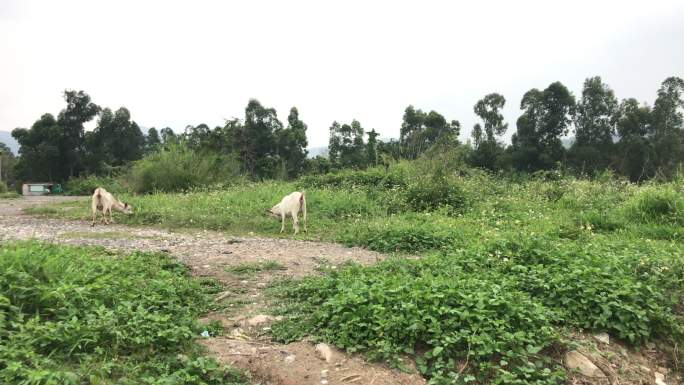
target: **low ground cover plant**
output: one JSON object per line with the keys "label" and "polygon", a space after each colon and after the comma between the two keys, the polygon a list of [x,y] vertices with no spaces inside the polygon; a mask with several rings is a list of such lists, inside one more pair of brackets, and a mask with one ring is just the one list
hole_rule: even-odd
{"label": "low ground cover plant", "polygon": [[0,383],[8,384],[246,384],[245,380],[238,372],[221,367],[215,360],[204,357],[194,341],[202,330],[196,321],[199,315],[208,310],[209,292],[218,288],[191,279],[184,266],[164,255],[145,253],[122,255],[111,254],[102,249],[51,245],[34,242],[17,242],[0,244]]}

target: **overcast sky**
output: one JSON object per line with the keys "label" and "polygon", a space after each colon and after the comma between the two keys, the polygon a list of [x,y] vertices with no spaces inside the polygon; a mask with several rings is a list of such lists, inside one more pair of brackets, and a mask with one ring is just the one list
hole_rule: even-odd
{"label": "overcast sky", "polygon": [[326,146],[331,122],[358,119],[366,129],[376,128],[383,137],[397,137],[404,108],[410,104],[425,110],[435,110],[462,123],[462,139],[467,139],[476,118],[471,107],[486,93],[499,92],[508,100],[504,112],[510,126],[507,137],[514,131],[521,96],[531,88],[543,88],[553,81],[561,81],[579,96],[584,78],[599,75],[613,88],[619,98],[633,97],[652,105],[659,85],[667,76],[684,76],[684,0],[618,1],[334,1],[64,1],[0,0],[0,130],[10,131],[16,127],[28,127],[44,112],[56,113],[65,106],[61,96],[64,89],[83,89],[97,104],[115,109],[125,105],[140,126],[171,127],[179,133],[189,124],[205,123],[213,127],[232,117],[242,117],[249,98],[258,98],[264,105],[276,108],[280,119],[285,122],[290,106],[296,106],[308,127],[309,146]]}

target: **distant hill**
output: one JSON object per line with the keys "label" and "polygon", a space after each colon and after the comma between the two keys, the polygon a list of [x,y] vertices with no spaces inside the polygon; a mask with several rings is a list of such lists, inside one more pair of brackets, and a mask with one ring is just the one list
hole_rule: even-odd
{"label": "distant hill", "polygon": [[5,144],[10,148],[12,152],[16,155],[18,154],[19,146],[18,142],[12,137],[10,132],[4,131],[0,131],[0,142]]}

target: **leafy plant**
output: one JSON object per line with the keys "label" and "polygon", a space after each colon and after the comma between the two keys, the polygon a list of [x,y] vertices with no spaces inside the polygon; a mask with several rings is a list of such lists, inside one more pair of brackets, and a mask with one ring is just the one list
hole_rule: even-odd
{"label": "leafy plant", "polygon": [[201,330],[196,320],[211,301],[201,285],[188,277],[187,268],[166,256],[158,254],[136,253],[129,255],[113,255],[102,249],[50,245],[33,242],[0,244],[0,382],[22,384],[102,384],[115,382],[121,384],[241,384],[245,382],[239,373],[221,368],[214,360],[203,357],[193,341]]}

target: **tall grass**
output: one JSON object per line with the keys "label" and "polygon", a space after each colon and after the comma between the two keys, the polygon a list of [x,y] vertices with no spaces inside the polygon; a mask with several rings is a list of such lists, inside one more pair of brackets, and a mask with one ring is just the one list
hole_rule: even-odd
{"label": "tall grass", "polygon": [[221,183],[234,183],[240,179],[239,164],[232,156],[209,153],[201,153],[193,150],[182,144],[171,144],[166,148],[151,154],[139,161],[135,162],[130,172],[129,181],[133,191],[137,193],[166,192],[178,192],[198,187]]}

